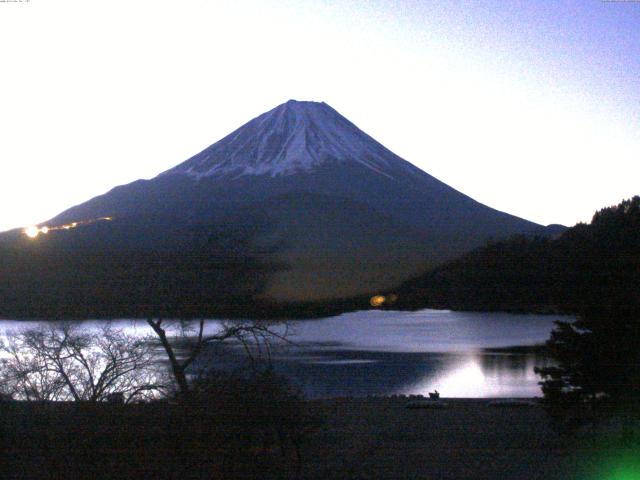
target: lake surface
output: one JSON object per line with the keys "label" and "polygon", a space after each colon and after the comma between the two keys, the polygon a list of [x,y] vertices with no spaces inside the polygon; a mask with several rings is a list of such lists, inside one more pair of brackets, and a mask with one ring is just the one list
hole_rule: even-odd
{"label": "lake surface", "polygon": [[[378,311],[355,312],[329,318],[287,322],[289,343],[276,345],[272,350],[271,359],[275,369],[288,377],[310,398],[405,394],[424,394],[437,389],[443,397],[529,397],[541,395],[538,376],[534,372],[534,367],[547,365],[550,361],[542,355],[510,348],[538,345],[547,341],[555,320],[567,320],[567,317],[555,316],[457,312],[437,310],[423,310],[415,312]],[[209,351],[209,360],[225,368],[234,368],[246,362],[239,348],[226,348],[221,356],[220,351]],[[151,332],[143,321],[120,320],[112,322],[113,326],[141,336]],[[0,334],[10,335],[12,329],[33,326],[35,322],[1,321]],[[100,321],[83,322],[83,328],[99,328]],[[213,319],[206,328],[213,332],[221,325]]]}
{"label": "lake surface", "polygon": [[427,394],[436,388],[445,397],[529,397],[541,395],[538,376],[534,372],[534,367],[547,365],[550,361],[540,354],[510,351],[510,347],[539,345],[547,341],[555,320],[561,320],[561,316],[523,315],[423,310],[416,312],[372,311],[351,313],[320,320],[293,323],[290,328],[291,338],[295,344],[277,349],[273,356],[276,369],[294,380],[309,397],[317,397],[410,394]]}

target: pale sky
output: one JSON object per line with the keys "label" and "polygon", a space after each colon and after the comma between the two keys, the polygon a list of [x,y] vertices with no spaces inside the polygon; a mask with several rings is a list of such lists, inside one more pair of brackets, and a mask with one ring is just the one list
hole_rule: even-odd
{"label": "pale sky", "polygon": [[588,221],[595,210],[640,193],[640,2],[582,0],[470,1],[367,0],[363,1],[222,1],[186,0],[120,1],[24,0],[20,3],[0,2],[0,230],[37,223],[120,184],[151,177],[183,161],[256,116],[290,99],[325,101],[394,152],[453,187],[490,206],[542,224]]}

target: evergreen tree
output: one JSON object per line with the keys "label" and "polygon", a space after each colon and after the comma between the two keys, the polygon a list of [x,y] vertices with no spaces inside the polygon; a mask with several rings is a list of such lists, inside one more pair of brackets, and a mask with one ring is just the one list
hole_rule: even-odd
{"label": "evergreen tree", "polygon": [[574,322],[558,322],[548,342],[549,352],[556,361],[555,366],[537,370],[543,378],[542,385],[545,401],[554,415],[565,420],[592,418],[612,414],[631,414],[640,412],[640,196],[595,213],[591,225],[575,229],[564,239],[565,247],[571,247],[574,253],[567,265],[576,283],[567,296],[565,307],[578,315]]}

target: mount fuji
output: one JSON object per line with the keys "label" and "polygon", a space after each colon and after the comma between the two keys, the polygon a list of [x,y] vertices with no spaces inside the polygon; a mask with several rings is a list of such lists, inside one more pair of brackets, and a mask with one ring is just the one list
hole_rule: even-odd
{"label": "mount fuji", "polygon": [[86,236],[76,242],[110,244],[113,248],[188,251],[191,247],[193,229],[214,224],[222,236],[225,229],[241,229],[249,240],[243,245],[251,254],[282,266],[270,274],[258,296],[277,302],[319,301],[369,294],[389,288],[490,240],[518,234],[544,234],[544,227],[483,205],[450,187],[391,152],[325,103],[289,101],[255,118],[191,158],[152,179],[135,181],[67,210],[42,225],[54,226],[107,217],[115,219],[107,226],[99,222],[67,231],[51,232],[46,236],[71,239],[85,231],[100,231],[99,235]]}

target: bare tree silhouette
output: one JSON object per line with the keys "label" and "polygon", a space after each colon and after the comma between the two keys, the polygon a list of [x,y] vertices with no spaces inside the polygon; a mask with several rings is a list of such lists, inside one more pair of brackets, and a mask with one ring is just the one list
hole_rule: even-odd
{"label": "bare tree silhouette", "polygon": [[0,371],[0,381],[5,392],[14,398],[28,400],[41,400],[105,401],[117,394],[127,403],[157,396],[168,388],[168,379],[157,367],[154,358],[153,346],[143,339],[131,337],[120,330],[114,329],[108,324],[102,327],[99,332],[82,330],[81,326],[65,323],[60,325],[52,324],[19,332],[11,341],[2,343],[0,350],[5,354]]}

